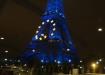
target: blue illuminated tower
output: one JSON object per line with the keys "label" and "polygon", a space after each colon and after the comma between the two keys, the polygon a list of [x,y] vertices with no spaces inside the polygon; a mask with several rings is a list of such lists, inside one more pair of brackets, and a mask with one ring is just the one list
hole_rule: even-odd
{"label": "blue illuminated tower", "polygon": [[62,64],[64,62],[70,63],[74,60],[75,56],[75,53],[76,51],[72,42],[72,41],[67,25],[66,19],[64,13],[63,4],[63,0],[48,0],[46,8],[44,13],[41,18],[41,20],[42,20],[40,25],[39,25],[37,30],[36,30],[35,34],[32,38],[32,40],[29,45],[28,44],[27,50],[23,55],[26,57],[34,56],[38,58],[41,63],[53,63]]}

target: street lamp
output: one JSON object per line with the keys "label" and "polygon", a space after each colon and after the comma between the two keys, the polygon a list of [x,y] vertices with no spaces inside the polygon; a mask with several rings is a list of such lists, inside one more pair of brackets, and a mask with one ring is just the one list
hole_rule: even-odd
{"label": "street lamp", "polygon": [[97,61],[96,63],[98,66],[99,62],[99,61]]}
{"label": "street lamp", "polygon": [[1,41],[2,40],[6,39],[4,37],[0,37]]}
{"label": "street lamp", "polygon": [[8,50],[6,50],[5,53],[8,53]]}
{"label": "street lamp", "polygon": [[91,65],[93,69],[93,72],[94,74],[97,66],[96,63],[92,63],[92,65]]}
{"label": "street lamp", "polygon": [[104,30],[102,28],[98,28],[98,31],[101,32]]}
{"label": "street lamp", "polygon": [[100,63],[102,60],[103,59],[99,59]]}

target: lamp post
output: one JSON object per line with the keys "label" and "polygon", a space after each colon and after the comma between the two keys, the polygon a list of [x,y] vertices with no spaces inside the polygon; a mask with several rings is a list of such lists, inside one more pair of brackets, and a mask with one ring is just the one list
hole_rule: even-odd
{"label": "lamp post", "polygon": [[91,63],[93,64],[91,65],[93,69],[93,73],[95,73],[96,69],[96,65],[97,66],[95,63]]}

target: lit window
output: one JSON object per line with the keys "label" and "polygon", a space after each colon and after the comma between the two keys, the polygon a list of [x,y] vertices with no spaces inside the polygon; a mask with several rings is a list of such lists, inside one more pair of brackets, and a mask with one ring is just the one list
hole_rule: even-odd
{"label": "lit window", "polygon": [[44,66],[41,67],[44,68]]}
{"label": "lit window", "polygon": [[55,11],[58,12],[58,10]]}
{"label": "lit window", "polygon": [[98,60],[96,63],[97,64],[99,64]]}
{"label": "lit window", "polygon": [[35,52],[34,48],[32,51],[33,52]]}
{"label": "lit window", "polygon": [[70,58],[69,61],[70,62],[71,62]]}
{"label": "lit window", "polygon": [[45,38],[47,38],[46,34],[44,37]]}
{"label": "lit window", "polygon": [[80,66],[80,69],[84,68]]}
{"label": "lit window", "polygon": [[102,60],[103,59],[99,59],[100,63]]}
{"label": "lit window", "polygon": [[27,66],[27,64],[24,64],[24,66]]}
{"label": "lit window", "polygon": [[41,28],[41,26],[37,27],[40,28]]}
{"label": "lit window", "polygon": [[19,59],[17,62],[21,62]]}
{"label": "lit window", "polygon": [[54,62],[57,62],[55,59]]}
{"label": "lit window", "polygon": [[41,62],[44,62],[44,60],[41,60]]}
{"label": "lit window", "polygon": [[38,39],[38,35],[36,35],[35,38]]}
{"label": "lit window", "polygon": [[57,30],[55,29],[57,28],[53,28],[53,31]]}
{"label": "lit window", "polygon": [[67,49],[67,51],[70,51],[70,49]]}
{"label": "lit window", "polygon": [[42,40],[41,36],[39,39],[40,40]]}
{"label": "lit window", "polygon": [[57,25],[55,24],[54,22],[53,26]]}
{"label": "lit window", "polygon": [[36,31],[37,34],[39,31]]}
{"label": "lit window", "polygon": [[59,15],[62,15],[62,13],[59,13]]}
{"label": "lit window", "polygon": [[44,34],[41,34],[41,36],[44,36]]}
{"label": "lit window", "polygon": [[51,24],[52,23],[55,21],[51,20]]}
{"label": "lit window", "polygon": [[46,22],[42,22],[42,25],[46,24],[44,23]]}
{"label": "lit window", "polygon": [[9,59],[4,59],[6,61]]}
{"label": "lit window", "polygon": [[53,34],[55,33],[51,33],[51,36],[55,35]]}
{"label": "lit window", "polygon": [[58,61],[56,62],[59,64],[62,62]]}
{"label": "lit window", "polygon": [[81,63],[84,61],[80,60],[80,64]]}
{"label": "lit window", "polygon": [[48,23],[50,20],[47,20]]}

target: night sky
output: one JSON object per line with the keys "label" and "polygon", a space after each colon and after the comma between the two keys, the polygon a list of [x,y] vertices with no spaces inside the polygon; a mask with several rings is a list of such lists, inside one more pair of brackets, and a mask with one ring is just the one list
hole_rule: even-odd
{"label": "night sky", "polygon": [[[67,19],[70,32],[72,38],[75,46],[77,50],[78,55],[83,57],[84,56],[88,56],[93,55],[101,57],[105,57],[105,18],[105,0],[65,0],[64,3],[65,15]],[[32,36],[33,36],[36,29],[39,24],[40,26],[40,18],[43,13],[45,8],[46,0],[0,0],[0,37],[4,37],[5,38],[4,40],[0,40],[0,51],[7,49],[9,50],[8,56],[17,56],[21,54],[25,49],[25,48],[31,40]],[[100,28],[100,26],[103,30],[102,32],[98,32],[98,28]]]}

